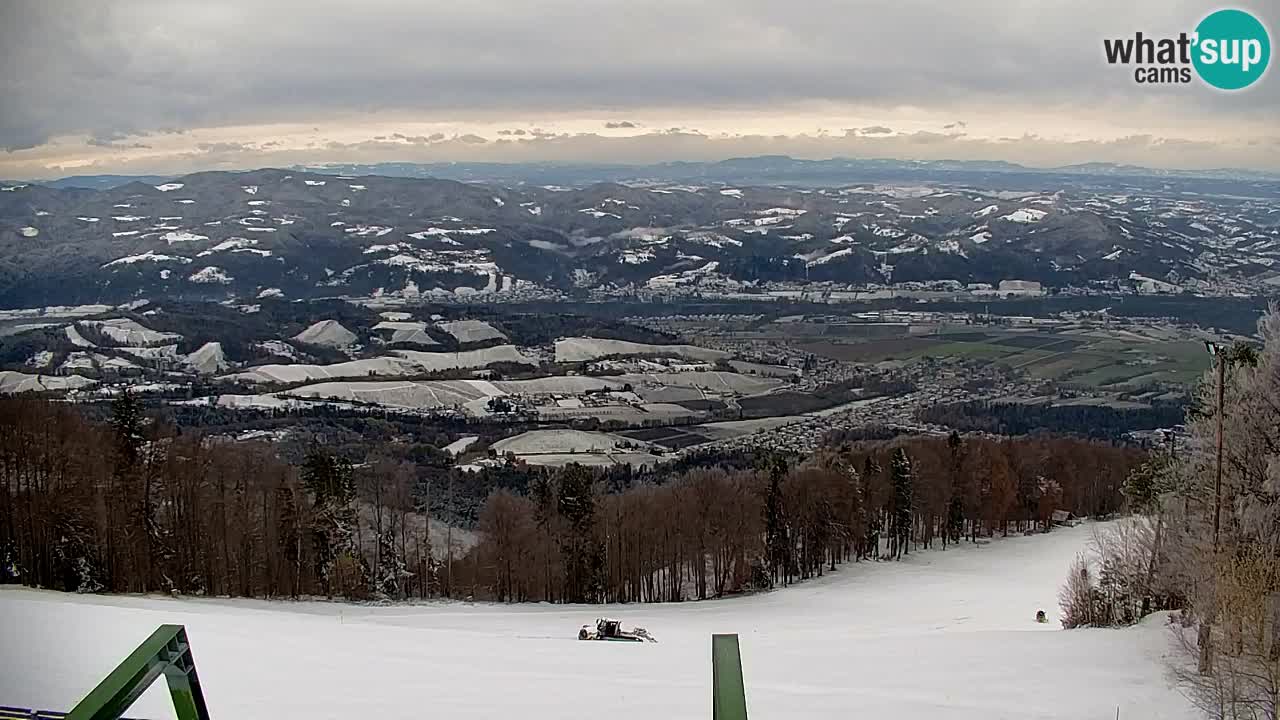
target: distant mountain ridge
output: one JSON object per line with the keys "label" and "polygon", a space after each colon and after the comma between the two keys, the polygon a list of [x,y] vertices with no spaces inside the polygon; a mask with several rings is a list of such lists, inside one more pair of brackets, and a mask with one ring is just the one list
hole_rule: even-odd
{"label": "distant mountain ridge", "polygon": [[[242,172],[213,171],[96,189],[25,184],[0,185],[0,308],[127,301],[143,297],[252,302],[259,298],[308,298],[394,294],[469,302],[479,298],[756,294],[829,282],[828,289],[940,282],[947,288],[997,285],[1004,280],[1031,280],[1056,288],[1125,287],[1160,293],[1191,289],[1260,294],[1280,285],[1280,182],[1115,176],[1064,172],[1053,176],[994,169],[928,170],[950,182],[927,182],[913,167],[935,168],[939,163],[898,163],[810,161],[768,157],[667,165],[673,180],[646,178],[575,185],[555,182],[486,181],[270,169]],[[792,182],[734,182],[705,178],[754,177],[759,168],[796,177],[860,177],[828,187]]]}
{"label": "distant mountain ridge", "polygon": [[[1033,177],[1078,176],[1197,179],[1237,181],[1280,180],[1280,173],[1238,169],[1174,170],[1101,162],[1092,162],[1056,167],[1033,167],[1007,161],[862,159],[840,158],[809,160],[782,155],[742,157],[709,162],[675,161],[648,165],[538,162],[532,163],[451,162],[430,163],[392,162],[365,164],[338,163],[290,166],[291,170],[333,174],[452,179],[467,182],[545,182],[579,186],[601,182],[648,180],[666,182],[689,180],[768,183],[800,180],[815,184],[837,184],[880,179],[916,179],[942,182],[965,181],[964,174],[1000,173]],[[22,181],[58,188],[108,189],[132,182],[159,183],[173,176],[108,174],[72,176],[46,181]]]}

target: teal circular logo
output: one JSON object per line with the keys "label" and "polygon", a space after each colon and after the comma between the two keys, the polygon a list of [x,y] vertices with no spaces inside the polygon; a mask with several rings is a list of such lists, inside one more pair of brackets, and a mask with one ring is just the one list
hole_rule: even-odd
{"label": "teal circular logo", "polygon": [[1239,90],[1252,85],[1265,73],[1271,54],[1270,38],[1264,25],[1250,13],[1235,9],[1224,9],[1212,13],[1203,19],[1196,28],[1195,47],[1193,51],[1193,63],[1202,80],[1213,87],[1224,90]]}

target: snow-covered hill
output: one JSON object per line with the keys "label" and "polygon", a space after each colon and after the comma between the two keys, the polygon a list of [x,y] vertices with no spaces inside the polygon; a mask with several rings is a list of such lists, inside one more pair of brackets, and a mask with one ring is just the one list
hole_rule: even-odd
{"label": "snow-covered hill", "polygon": [[[740,633],[750,716],[761,719],[842,717],[957,720],[1110,718],[1180,720],[1197,717],[1187,700],[1167,684],[1165,663],[1171,640],[1158,615],[1136,629],[1060,631],[1055,594],[1072,558],[1086,546],[1092,530],[1087,526],[1034,537],[1015,537],[986,545],[913,554],[903,563],[861,563],[793,588],[747,598],[670,605],[594,606],[514,606],[455,603],[383,607],[340,604],[83,596],[0,588],[0,697],[5,703],[66,710],[160,623],[184,623],[188,630],[212,716],[236,720],[359,717],[394,720],[424,717],[566,719],[710,718],[710,634]],[[660,643],[635,645],[576,641],[576,628],[606,613],[651,630]],[[151,688],[130,715],[172,718],[162,684]],[[1037,609],[1047,610],[1049,624],[1033,623]]]}
{"label": "snow-covered hill", "polygon": [[557,296],[570,290],[640,288],[663,292],[701,285],[731,290],[756,290],[761,282],[853,284],[954,281],[962,285],[1021,278],[1057,287],[1126,280],[1132,271],[1186,288],[1219,277],[1253,284],[1277,277],[1280,248],[1275,202],[1280,183],[1265,181],[1224,194],[1213,183],[1155,187],[1102,177],[1059,177],[1041,190],[1004,188],[1008,179],[969,177],[970,183],[935,185],[851,182],[804,189],[775,184],[725,188],[714,184],[597,183],[571,189],[370,176],[353,183],[330,175],[267,169],[242,173],[206,172],[158,185],[134,183],[94,191],[21,184],[0,196],[0,253],[23,273],[0,276],[0,306],[16,307],[73,302],[123,302],[141,297],[221,300],[279,296],[292,299],[384,294],[454,300]]}

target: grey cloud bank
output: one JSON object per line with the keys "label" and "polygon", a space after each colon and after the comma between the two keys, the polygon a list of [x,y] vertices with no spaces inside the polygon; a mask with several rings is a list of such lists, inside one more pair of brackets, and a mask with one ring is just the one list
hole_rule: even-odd
{"label": "grey cloud bank", "polygon": [[[368,134],[369,151],[398,150],[408,159],[555,159],[590,152],[614,152],[600,160],[623,160],[659,147],[663,155],[732,153],[748,146],[803,155],[863,152],[859,139],[892,139],[888,149],[938,144],[951,151],[1000,153],[999,157],[1049,165],[1068,152],[1119,153],[1119,138],[1148,135],[1164,141],[1145,145],[1159,163],[1280,165],[1266,122],[1280,116],[1280,85],[1275,72],[1248,92],[1227,95],[1196,86],[1144,87],[1102,60],[1103,37],[1185,31],[1212,7],[1188,0],[1014,2],[1010,0],[964,2],[813,0],[788,4],[763,0],[540,2],[513,0],[402,3],[377,0],[359,3],[224,0],[216,3],[154,0],[50,3],[18,0],[0,6],[0,160],[0,176],[45,163],[50,141],[75,136],[93,151],[84,164],[94,167],[178,163],[175,153],[146,153],[156,132],[314,122],[318,129],[313,160],[362,144],[328,132],[397,117],[426,117],[457,122],[509,120],[504,130],[433,133]],[[801,122],[778,133],[703,125],[727,109],[765,114],[823,105],[856,108],[860,118],[895,120],[825,132]],[[633,137],[562,137],[558,131],[535,132],[526,120],[547,114],[615,117],[594,124],[596,131]],[[927,128],[899,126],[912,109],[941,120]],[[687,128],[662,142],[646,129],[674,124]],[[218,149],[221,154],[259,154],[265,165],[272,153],[256,147]],[[1175,141],[1189,141],[1196,149],[1181,163],[1170,149]],[[1068,161],[1134,160],[1117,154],[1080,155]],[[980,135],[987,117],[999,118],[1003,132]],[[647,121],[667,111],[677,123]],[[191,142],[188,155],[214,155]],[[251,143],[263,135],[213,141]],[[58,154],[65,162],[71,141],[63,141]],[[688,131],[692,121],[707,137]],[[460,145],[468,157],[451,158]]]}

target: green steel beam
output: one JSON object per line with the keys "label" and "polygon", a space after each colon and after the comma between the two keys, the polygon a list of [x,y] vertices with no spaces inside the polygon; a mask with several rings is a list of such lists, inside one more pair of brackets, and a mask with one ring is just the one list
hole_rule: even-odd
{"label": "green steel beam", "polygon": [[156,679],[164,674],[173,702],[178,720],[209,720],[209,714],[205,704],[188,640],[183,625],[162,625],[102,681],[85,696],[67,716],[65,720],[117,720]]}
{"label": "green steel beam", "polygon": [[738,638],[737,634],[714,634],[712,639],[713,683],[713,720],[747,720],[747,711],[743,676]]}

